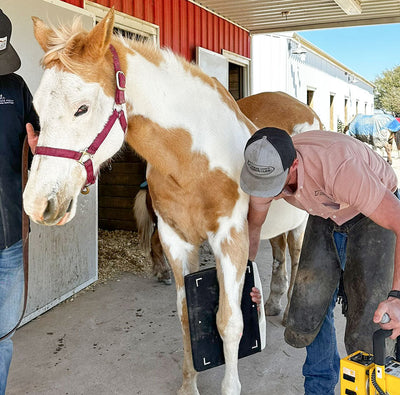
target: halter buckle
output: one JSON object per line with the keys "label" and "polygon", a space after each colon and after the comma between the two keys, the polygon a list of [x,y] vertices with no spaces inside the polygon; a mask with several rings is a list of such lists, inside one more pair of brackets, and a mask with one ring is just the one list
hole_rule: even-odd
{"label": "halter buckle", "polygon": [[124,71],[118,70],[116,73],[116,84],[118,89],[122,91],[125,91],[126,87],[125,88],[126,80],[125,76],[123,72]]}
{"label": "halter buckle", "polygon": [[93,156],[94,155],[89,153],[85,150],[81,151],[80,150],[81,155],[79,159],[78,160],[79,163],[84,166],[84,163],[89,160],[92,160]]}

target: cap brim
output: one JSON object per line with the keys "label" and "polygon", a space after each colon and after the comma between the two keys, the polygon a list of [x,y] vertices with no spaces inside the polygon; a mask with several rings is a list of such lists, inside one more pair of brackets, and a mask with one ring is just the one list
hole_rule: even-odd
{"label": "cap brim", "polygon": [[10,74],[16,71],[20,68],[21,64],[21,61],[17,53],[11,45],[10,43],[7,48],[4,50],[0,52],[0,75],[5,75]]}
{"label": "cap brim", "polygon": [[244,165],[241,172],[240,181],[240,186],[243,191],[248,194],[254,196],[259,197],[263,197],[268,198],[277,196],[282,190],[285,184],[287,177],[289,169],[286,169],[284,172],[277,176],[269,178],[255,176],[249,172],[246,166]]}

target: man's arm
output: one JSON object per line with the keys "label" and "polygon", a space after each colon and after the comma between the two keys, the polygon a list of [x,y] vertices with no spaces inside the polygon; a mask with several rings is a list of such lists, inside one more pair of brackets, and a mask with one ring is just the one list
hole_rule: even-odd
{"label": "man's arm", "polygon": [[249,260],[254,261],[258,250],[260,239],[261,228],[266,218],[270,205],[270,201],[266,200],[266,199],[250,196],[250,199],[248,215],[249,242]]}
{"label": "man's arm", "polygon": [[[396,236],[396,242],[394,264],[394,269],[392,289],[395,290],[400,290],[400,202],[391,191],[387,190],[380,204],[374,212],[368,217],[382,227],[392,230]],[[379,305],[374,315],[374,322],[379,323],[384,313],[387,313],[392,320],[387,324],[381,326],[385,329],[393,329],[393,333],[391,337],[394,339],[400,335],[400,299],[391,297],[379,304]]]}

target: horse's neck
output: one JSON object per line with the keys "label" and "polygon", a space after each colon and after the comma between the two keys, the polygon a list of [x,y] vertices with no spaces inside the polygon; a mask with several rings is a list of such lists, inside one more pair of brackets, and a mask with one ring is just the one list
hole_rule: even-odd
{"label": "horse's neck", "polygon": [[180,164],[196,151],[206,155],[210,160],[211,167],[222,167],[233,176],[237,176],[238,156],[242,157],[243,148],[250,134],[248,126],[244,120],[239,118],[243,116],[240,112],[236,113],[236,105],[231,97],[212,79],[195,68],[175,58],[173,54],[162,51],[163,61],[153,63],[139,54],[129,55],[127,75],[127,100],[133,110],[129,112],[127,141],[139,154],[155,167],[169,165],[168,172],[179,172]]}

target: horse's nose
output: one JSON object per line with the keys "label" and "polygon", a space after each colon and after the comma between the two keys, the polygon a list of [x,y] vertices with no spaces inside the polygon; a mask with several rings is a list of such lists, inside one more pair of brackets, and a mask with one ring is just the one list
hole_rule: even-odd
{"label": "horse's nose", "polygon": [[56,203],[54,198],[52,198],[47,201],[47,205],[43,213],[43,220],[46,221],[53,219],[56,208]]}

